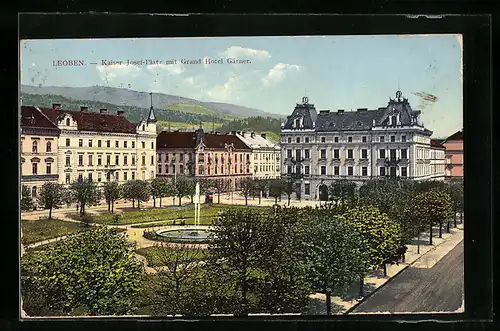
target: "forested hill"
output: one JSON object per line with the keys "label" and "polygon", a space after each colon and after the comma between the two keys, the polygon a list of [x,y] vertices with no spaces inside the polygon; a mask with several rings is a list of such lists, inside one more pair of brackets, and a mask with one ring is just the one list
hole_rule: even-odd
{"label": "forested hill", "polygon": [[236,119],[228,122],[219,127],[218,131],[222,132],[237,131],[246,131],[269,132],[280,133],[281,124],[283,120],[269,117],[264,117],[258,116],[256,117],[250,117],[242,119]]}

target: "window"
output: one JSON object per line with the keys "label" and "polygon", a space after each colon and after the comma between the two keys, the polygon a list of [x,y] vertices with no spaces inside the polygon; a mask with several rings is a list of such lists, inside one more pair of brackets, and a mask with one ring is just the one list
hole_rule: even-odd
{"label": "window", "polygon": [[101,148],[102,146],[102,141],[100,140],[98,140],[98,147]]}
{"label": "window", "polygon": [[379,170],[379,174],[380,176],[384,176],[386,175],[385,170],[386,170],[385,167],[380,167]]}
{"label": "window", "polygon": [[49,141],[47,141],[46,146],[46,152],[49,153],[51,152],[51,142]]}
{"label": "window", "polygon": [[119,141],[115,141],[115,148],[119,148]]}
{"label": "window", "polygon": [[38,163],[33,163],[32,166],[32,171],[33,175],[37,175],[37,169]]}
{"label": "window", "polygon": [[300,137],[296,137],[296,143],[300,143]]}
{"label": "window", "polygon": [[145,160],[145,156],[143,154],[142,159],[142,165],[145,165],[146,164]]}
{"label": "window", "polygon": [[81,182],[79,183],[83,182],[83,176],[84,175],[80,174],[78,176],[78,182]]}
{"label": "window", "polygon": [[124,148],[127,148],[127,141],[125,141],[123,142]]}
{"label": "window", "polygon": [[70,120],[68,117],[66,120],[66,126],[70,126]]}
{"label": "window", "polygon": [[93,165],[93,155],[88,155],[88,165],[91,166]]}
{"label": "window", "polygon": [[115,155],[115,165],[119,165],[119,155]]}
{"label": "window", "polygon": [[310,185],[309,183],[305,183],[304,185],[305,195],[310,195]]}
{"label": "window", "polygon": [[132,148],[135,148],[135,141],[132,141],[131,144],[132,144]]}
{"label": "window", "polygon": [[296,153],[296,159],[298,162],[301,158],[301,150],[297,150],[295,151]]}
{"label": "window", "polygon": [[153,179],[154,177],[154,171],[151,171],[150,175],[150,179]]}
{"label": "window", "polygon": [[348,137],[348,142],[351,143],[352,143],[352,137]]}
{"label": "window", "polygon": [[106,147],[109,148],[110,148],[110,140],[107,140],[106,143]]}
{"label": "window", "polygon": [[70,145],[70,140],[68,137],[66,140],[66,147],[69,147]]}
{"label": "window", "polygon": [[320,140],[321,138],[321,143],[325,143],[326,141],[326,137],[321,137]]}
{"label": "window", "polygon": [[401,136],[401,141],[404,142],[406,142],[406,136],[404,135]]}
{"label": "window", "polygon": [[337,143],[339,142],[339,137],[334,137],[334,142]]}
{"label": "window", "polygon": [[340,150],[338,149],[334,149],[334,159],[340,159]]}
{"label": "window", "polygon": [[33,186],[32,189],[32,198],[38,197],[37,196],[37,190],[36,186]]}
{"label": "window", "polygon": [[366,136],[362,136],[362,142],[365,143],[367,142],[367,137]]}
{"label": "window", "polygon": [[295,171],[296,174],[300,174],[301,172],[301,166],[296,166]]}
{"label": "window", "polygon": [[102,165],[102,155],[98,155],[98,164],[99,166]]}
{"label": "window", "polygon": [[391,149],[390,152],[390,158],[391,160],[395,160],[396,158],[396,149]]}
{"label": "window", "polygon": [[110,165],[111,161],[110,162],[111,158],[111,155],[106,155],[106,164],[109,165]]}
{"label": "window", "polygon": [[93,177],[92,173],[89,173],[88,176],[88,180],[92,182],[93,181]]}
{"label": "window", "polygon": [[79,139],[78,145],[79,147],[83,147],[83,139]]}
{"label": "window", "polygon": [[380,142],[385,142],[385,137],[384,136],[380,136],[379,140],[380,138]]}
{"label": "window", "polygon": [[350,166],[347,168],[348,172],[348,176],[353,176],[353,168],[354,167]]}
{"label": "window", "polygon": [[379,153],[380,157],[378,158],[382,159],[386,158],[385,150],[383,149],[378,151],[380,152]]}
{"label": "window", "polygon": [[292,138],[290,137],[287,138],[287,143],[291,143],[292,142]]}
{"label": "window", "polygon": [[305,137],[305,143],[309,143],[309,137]]}
{"label": "window", "polygon": [[123,163],[125,165],[129,164],[128,163],[128,156],[126,155],[124,155],[123,160],[124,158]]}
{"label": "window", "polygon": [[51,174],[51,163],[47,163],[46,166],[46,174]]}
{"label": "window", "polygon": [[91,138],[88,142],[88,147],[92,147],[92,140]]}
{"label": "window", "polygon": [[151,165],[154,165],[154,157],[152,154],[151,159]]}
{"label": "window", "polygon": [[131,180],[135,180],[135,172],[132,172],[131,178],[133,179]]}
{"label": "window", "polygon": [[407,149],[401,149],[401,159],[407,159]]}
{"label": "window", "polygon": [[145,146],[145,142],[144,141],[140,142],[142,143],[142,147],[144,150]]}
{"label": "window", "polygon": [[132,156],[132,166],[135,166],[136,162],[135,156]]}
{"label": "window", "polygon": [[361,152],[362,156],[360,157],[363,159],[367,159],[367,149],[362,149]]}
{"label": "window", "polygon": [[70,166],[70,156],[66,156],[66,166]]}
{"label": "window", "polygon": [[126,172],[124,172],[123,176],[123,180],[126,181],[128,180],[128,173]]}
{"label": "window", "polygon": [[347,152],[347,157],[348,159],[352,159],[353,157],[353,151],[352,149],[348,149]]}
{"label": "window", "polygon": [[304,173],[305,175],[309,175],[310,173],[310,167],[311,166],[308,165],[304,166]]}
{"label": "window", "polygon": [[397,117],[398,116],[395,115],[391,116],[391,122],[393,126],[396,126],[397,124]]}
{"label": "window", "polygon": [[78,164],[79,166],[83,166],[83,155],[79,154],[81,155],[78,155]]}
{"label": "window", "polygon": [[[119,172],[117,172],[119,171],[115,172],[115,181],[119,181]],[[144,177],[143,175],[143,179],[146,179]]]}
{"label": "window", "polygon": [[37,141],[33,141],[32,146],[32,152],[34,153],[38,153],[38,145]]}
{"label": "window", "polygon": [[310,157],[310,151],[309,149],[305,149],[304,151],[304,155],[306,159],[309,159]]}
{"label": "window", "polygon": [[154,149],[154,142],[151,142],[151,149]]}
{"label": "window", "polygon": [[287,151],[287,158],[291,158],[292,156],[292,151],[293,150],[289,149]]}
{"label": "window", "polygon": [[68,172],[66,175],[65,182],[66,180],[66,184],[70,184],[70,175]]}
{"label": "window", "polygon": [[291,174],[292,172],[292,167],[291,166],[287,166],[287,174]]}
{"label": "window", "polygon": [[326,149],[321,149],[320,152],[320,158],[322,159],[326,159]]}
{"label": "window", "polygon": [[158,164],[158,174],[161,174],[162,172],[162,165],[160,164]]}
{"label": "window", "polygon": [[403,177],[407,177],[407,167],[401,167],[401,176]]}
{"label": "window", "polygon": [[322,175],[326,175],[326,166],[321,166],[320,169],[320,174]]}
{"label": "window", "polygon": [[395,136],[393,135],[390,136],[390,141],[393,142],[395,142]]}
{"label": "window", "polygon": [[368,176],[367,172],[368,168],[366,167],[362,167],[362,176]]}

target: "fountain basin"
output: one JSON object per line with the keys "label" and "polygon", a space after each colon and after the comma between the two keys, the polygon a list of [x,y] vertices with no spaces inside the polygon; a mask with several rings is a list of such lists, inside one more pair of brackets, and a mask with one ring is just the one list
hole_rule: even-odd
{"label": "fountain basin", "polygon": [[207,229],[195,228],[190,228],[188,229],[184,229],[168,230],[170,229],[158,230],[156,233],[160,238],[166,241],[177,242],[190,242],[203,243],[208,242],[210,233]]}

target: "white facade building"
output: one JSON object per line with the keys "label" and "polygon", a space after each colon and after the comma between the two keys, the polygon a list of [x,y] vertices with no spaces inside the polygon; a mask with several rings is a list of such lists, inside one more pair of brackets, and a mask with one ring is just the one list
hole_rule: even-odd
{"label": "white facade building", "polygon": [[250,167],[252,174],[252,178],[259,179],[270,179],[279,178],[281,175],[281,149],[279,145],[267,139],[266,134],[263,133],[259,135],[254,132],[233,132],[238,138],[251,148],[252,151],[250,159]]}
{"label": "white facade building", "polygon": [[390,99],[386,107],[370,110],[363,108],[347,112],[341,109],[335,112],[324,110],[317,112],[313,104],[309,104],[307,96],[303,98],[301,104],[297,104],[293,112],[282,125],[281,134],[282,166],[282,176],[292,177],[295,182],[295,189],[306,199],[318,199],[318,185],[323,182],[328,186],[334,179],[350,179],[359,183],[377,177],[397,177],[418,180],[430,179],[434,177],[431,168],[431,149],[430,138],[432,131],[426,129],[420,119],[420,111],[412,109],[407,99],[402,97],[402,93],[398,91],[395,99]]}

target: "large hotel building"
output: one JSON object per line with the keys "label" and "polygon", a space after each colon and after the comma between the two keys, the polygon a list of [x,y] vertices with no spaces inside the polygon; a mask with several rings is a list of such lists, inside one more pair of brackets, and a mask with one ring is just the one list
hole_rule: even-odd
{"label": "large hotel building", "polygon": [[420,119],[420,111],[412,109],[407,99],[403,97],[401,91],[397,91],[395,98],[390,98],[387,106],[372,110],[361,108],[356,111],[345,111],[341,109],[337,111],[323,110],[317,111],[314,105],[310,103],[307,97],[302,98],[302,104],[297,104],[294,110],[282,125],[281,134],[282,157],[283,161],[282,175],[295,181],[295,190],[308,200],[317,198],[319,184],[323,182],[328,185],[332,180],[344,178],[360,182],[377,177],[398,177],[419,180],[435,178],[444,179],[444,167],[432,166],[442,162],[435,160],[437,155],[444,158],[444,149],[431,145],[432,131],[426,129]]}

